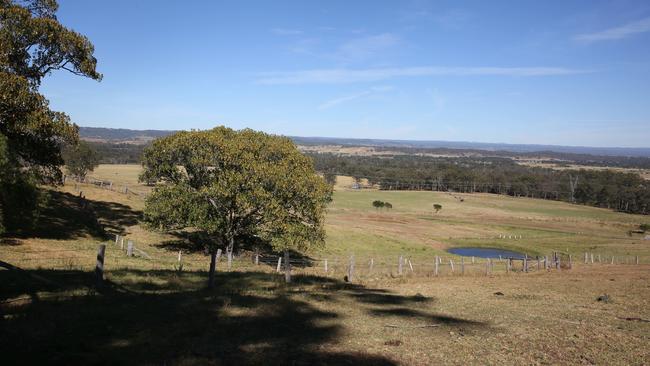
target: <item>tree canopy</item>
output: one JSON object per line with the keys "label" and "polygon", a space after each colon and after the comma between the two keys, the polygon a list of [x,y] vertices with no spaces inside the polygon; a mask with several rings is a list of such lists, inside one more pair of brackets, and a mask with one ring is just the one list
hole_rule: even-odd
{"label": "tree canopy", "polygon": [[43,79],[54,70],[64,70],[99,81],[102,77],[96,70],[96,60],[93,55],[93,46],[86,37],[59,24],[55,14],[59,6],[55,0],[0,0],[0,141],[0,152],[3,162],[0,173],[0,211],[12,211],[12,217],[2,217],[5,225],[16,217],[22,217],[20,210],[28,208],[29,199],[16,200],[16,194],[30,192],[28,196],[36,193],[35,183],[58,183],[62,177],[60,167],[63,163],[60,149],[63,144],[75,144],[78,139],[77,128],[64,113],[50,110],[48,100],[37,91]]}
{"label": "tree canopy", "polygon": [[83,141],[79,141],[77,144],[63,147],[63,158],[65,162],[66,169],[68,173],[78,178],[82,179],[99,164],[99,156],[95,150],[87,143]]}
{"label": "tree canopy", "polygon": [[331,199],[332,188],[315,172],[311,159],[300,153],[290,139],[247,129],[238,131],[223,127],[218,127],[211,130],[182,132],[156,140],[145,151],[143,157],[144,170],[140,177],[142,181],[157,183],[156,189],[146,198],[145,219],[154,227],[168,229],[194,228],[206,234],[206,247],[213,253],[220,246],[231,252],[237,239],[246,236],[255,236],[269,243],[276,250],[291,249],[301,251],[324,244],[323,222],[326,205]]}
{"label": "tree canopy", "polygon": [[47,99],[37,92],[43,78],[54,70],[64,70],[97,80],[101,80],[101,75],[96,70],[96,60],[93,55],[94,48],[86,37],[65,27],[58,22],[55,15],[59,5],[53,0],[40,0],[22,1],[0,0],[0,132],[8,138],[8,152],[13,160],[27,168],[39,171],[41,177],[51,180],[60,178],[59,167],[62,163],[60,151],[62,142],[75,143],[77,139],[77,129],[65,114],[50,110]]}

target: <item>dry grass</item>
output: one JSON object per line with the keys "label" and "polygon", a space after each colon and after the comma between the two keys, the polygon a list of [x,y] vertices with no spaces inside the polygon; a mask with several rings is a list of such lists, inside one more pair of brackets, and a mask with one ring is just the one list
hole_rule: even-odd
{"label": "dry grass", "polygon": [[580,170],[578,169],[601,171],[613,171],[623,173],[631,173],[640,175],[643,179],[650,180],[650,170],[646,169],[613,167],[607,167],[572,164],[566,164],[566,162],[560,161],[556,163],[541,162],[537,160],[523,159],[515,159],[518,164],[531,167],[537,167],[558,170]]}
{"label": "dry grass", "polygon": [[[639,255],[647,264],[650,244],[625,232],[647,218],[558,202],[487,195],[463,195],[463,202],[449,194],[429,192],[391,192],[338,190],[327,217],[328,243],[324,250],[309,254],[317,258],[329,258],[330,273],[323,275],[323,262],[315,262],[313,267],[295,268],[296,284],[285,287],[272,262],[256,267],[245,256],[236,260],[232,272],[225,272],[221,261],[217,289],[204,290],[208,260],[202,252],[190,250],[182,237],[149,231],[138,222],[143,206],[142,196],[128,195],[88,185],[78,185],[90,202],[93,215],[77,210],[73,183],[62,188],[60,210],[67,209],[65,219],[49,223],[53,231],[8,239],[0,245],[0,259],[26,269],[26,273],[0,269],[0,311],[4,314],[0,351],[9,362],[96,363],[98,354],[106,364],[359,364],[363,365],[496,364],[650,364],[650,322],[650,265],[574,264],[573,270],[504,273],[503,263],[495,263],[495,273],[486,277],[484,262],[466,268],[466,275],[451,274],[449,266],[442,267],[440,277],[431,277],[433,256],[441,255],[458,262],[458,258],[445,253],[447,247],[459,245],[496,246],[526,251],[532,254],[556,250],[572,252],[579,263],[583,251],[622,256]],[[92,289],[92,271],[99,242],[107,243],[106,266],[107,287],[99,293]],[[97,169],[96,175],[134,185],[139,170],[130,165]],[[127,257],[113,239],[115,232],[125,236],[153,258]],[[349,254],[355,253],[357,269],[355,285],[343,283]],[[395,275],[398,255],[411,259],[416,272]],[[378,213],[370,204],[375,198],[391,202],[395,209]],[[177,271],[177,248],[185,248],[183,272]],[[502,233],[524,235],[522,240],[497,239]],[[107,232],[99,235],[91,225],[96,220]],[[432,202],[444,205],[437,215],[431,209]],[[375,259],[374,272],[369,272],[368,259]],[[607,294],[610,302],[598,301],[599,296]],[[52,281],[45,284],[33,275]]]}

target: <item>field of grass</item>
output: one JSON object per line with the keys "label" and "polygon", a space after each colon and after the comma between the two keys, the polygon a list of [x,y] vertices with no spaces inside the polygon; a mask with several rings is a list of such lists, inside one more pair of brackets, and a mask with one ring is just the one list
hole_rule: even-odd
{"label": "field of grass", "polygon": [[[649,218],[558,202],[482,194],[451,194],[440,192],[396,192],[348,189],[350,180],[340,179],[326,220],[327,246],[306,255],[314,266],[295,267],[295,284],[285,285],[276,270],[273,253],[262,253],[263,265],[254,266],[248,254],[241,252],[230,272],[219,262],[216,290],[204,289],[208,259],[189,233],[159,233],[142,226],[143,195],[119,193],[91,185],[70,183],[51,192],[48,206],[36,229],[2,240],[0,250],[0,351],[9,363],[80,364],[344,364],[377,365],[407,364],[649,364],[650,360],[650,241],[626,234]],[[576,258],[572,269],[538,270],[505,272],[504,262],[495,262],[495,271],[486,276],[484,261],[471,266],[467,259],[465,276],[445,265],[439,277],[432,276],[434,256],[459,261],[445,250],[457,246],[497,247],[516,250],[535,256],[558,251]],[[90,175],[98,179],[113,180],[142,193],[151,188],[137,185],[138,165],[103,166]],[[98,244],[106,243],[105,287],[94,289],[93,271]],[[127,257],[113,235],[120,234],[149,256]],[[585,265],[580,262],[584,251],[617,258],[617,264],[599,263]],[[357,270],[354,284],[342,281],[350,255],[355,255]],[[407,258],[415,269],[398,277],[396,269],[398,255]],[[394,209],[378,211],[370,205],[375,198],[393,203]],[[642,264],[619,264],[638,255]],[[179,271],[178,250],[183,251],[183,270]],[[444,206],[438,214],[431,210],[434,202]],[[89,201],[89,209],[84,209],[79,192]],[[322,269],[326,258],[330,269],[326,275]],[[372,257],[376,267],[371,271],[367,263]],[[7,263],[23,270],[7,270]],[[499,239],[505,235],[522,239]]]}

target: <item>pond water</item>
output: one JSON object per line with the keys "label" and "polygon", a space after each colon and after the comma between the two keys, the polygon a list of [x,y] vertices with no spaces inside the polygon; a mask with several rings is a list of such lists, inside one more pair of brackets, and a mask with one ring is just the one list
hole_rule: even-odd
{"label": "pond water", "polygon": [[517,252],[508,250],[493,248],[464,247],[458,248],[452,248],[447,250],[449,253],[462,256],[485,258],[499,258],[500,255],[503,258],[524,258],[524,254]]}

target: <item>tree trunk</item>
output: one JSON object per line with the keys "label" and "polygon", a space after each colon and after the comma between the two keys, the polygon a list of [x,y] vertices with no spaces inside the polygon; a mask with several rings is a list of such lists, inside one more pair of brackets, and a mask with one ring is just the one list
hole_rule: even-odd
{"label": "tree trunk", "polygon": [[216,259],[217,255],[215,251],[211,251],[211,258],[210,262],[209,273],[208,288],[213,288],[214,284],[215,271],[216,265]]}
{"label": "tree trunk", "polygon": [[289,251],[285,249],[284,253],[285,269],[285,282],[287,283],[291,283],[291,268]]}

